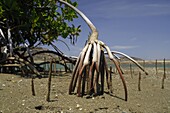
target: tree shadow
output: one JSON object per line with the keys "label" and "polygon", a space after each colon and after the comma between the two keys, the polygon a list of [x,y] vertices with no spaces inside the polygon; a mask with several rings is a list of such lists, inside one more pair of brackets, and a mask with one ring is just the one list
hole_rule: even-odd
{"label": "tree shadow", "polygon": [[117,96],[112,93],[108,92],[105,92],[106,94],[111,96],[112,97],[125,101],[126,101],[124,98]]}
{"label": "tree shadow", "polygon": [[54,102],[58,101],[58,99],[51,99],[47,102]]}

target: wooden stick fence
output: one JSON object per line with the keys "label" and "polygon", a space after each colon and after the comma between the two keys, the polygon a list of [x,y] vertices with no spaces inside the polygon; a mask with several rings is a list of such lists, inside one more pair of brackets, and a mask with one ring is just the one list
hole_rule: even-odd
{"label": "wooden stick fence", "polygon": [[130,62],[130,70],[131,78],[133,78],[132,66]]}
{"label": "wooden stick fence", "polygon": [[35,96],[35,91],[34,82],[34,78],[32,77],[31,83],[31,87],[32,95]]}
{"label": "wooden stick fence", "polygon": [[143,60],[143,67],[145,70],[145,60]]}
{"label": "wooden stick fence", "polygon": [[164,89],[164,82],[166,78],[166,69],[165,58],[163,61],[164,73],[162,79],[162,89]]}
{"label": "wooden stick fence", "polygon": [[156,58],[155,66],[156,72],[156,76],[158,73],[157,62],[157,60]]}
{"label": "wooden stick fence", "polygon": [[48,89],[46,101],[50,102],[48,101],[50,101],[50,96],[51,86],[51,82],[52,70],[53,64],[53,60],[51,60],[50,65],[50,67],[48,79]]}
{"label": "wooden stick fence", "polygon": [[141,91],[141,72],[139,72],[138,85],[138,91]]}

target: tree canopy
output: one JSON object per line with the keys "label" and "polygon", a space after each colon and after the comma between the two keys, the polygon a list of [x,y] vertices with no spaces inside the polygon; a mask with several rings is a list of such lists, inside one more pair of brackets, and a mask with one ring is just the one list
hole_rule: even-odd
{"label": "tree canopy", "polygon": [[[74,10],[66,6],[61,4],[55,0],[1,0],[0,3],[0,28],[4,33],[6,37],[4,38],[7,38],[7,30],[10,29],[13,44],[18,45],[22,44],[24,42],[28,42],[29,46],[33,46],[38,42],[42,44],[49,44],[53,41],[58,39],[59,35],[60,36],[64,38],[68,38],[71,39],[73,43],[81,31],[80,26],[76,26],[70,23],[71,22],[76,18],[78,18],[78,17]],[[77,2],[71,2],[71,0],[67,0],[67,2],[71,3],[72,5],[76,7],[78,5]]]}

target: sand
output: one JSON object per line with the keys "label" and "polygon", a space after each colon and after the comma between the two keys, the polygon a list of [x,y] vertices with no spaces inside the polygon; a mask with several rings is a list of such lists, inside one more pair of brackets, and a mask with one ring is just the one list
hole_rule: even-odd
{"label": "sand", "polygon": [[52,79],[51,95],[50,97],[51,101],[49,102],[46,101],[47,90],[47,86],[48,78],[44,78],[40,79],[36,78],[35,83],[36,96],[32,96],[31,87],[31,78],[23,78],[17,75],[7,74],[0,74],[0,113],[170,113],[170,75],[168,74],[165,80],[165,88],[161,90],[161,84],[162,74],[155,75],[154,73],[149,72],[149,75],[145,75],[142,72],[141,91],[138,91],[138,73],[133,74],[133,79],[130,74],[124,74],[128,89],[128,101],[124,101],[124,92],[121,80],[120,81],[119,75],[113,75],[113,95],[109,95],[107,88],[105,84],[105,91],[104,95],[99,96],[90,98],[86,98],[86,95],[82,98],[75,95],[68,95],[68,88],[71,77],[70,73],[63,74],[62,76],[54,76]]}

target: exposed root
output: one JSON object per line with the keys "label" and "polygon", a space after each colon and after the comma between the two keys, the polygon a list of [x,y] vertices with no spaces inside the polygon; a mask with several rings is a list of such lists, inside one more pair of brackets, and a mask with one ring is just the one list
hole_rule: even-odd
{"label": "exposed root", "polygon": [[[85,21],[91,30],[92,32],[88,40],[88,42],[80,54],[77,60],[77,62],[74,69],[72,78],[70,83],[69,90],[69,94],[74,93],[76,86],[78,80],[77,91],[77,95],[79,96],[83,96],[85,93],[85,78],[87,82],[87,89],[86,94],[99,94],[99,95],[104,93],[104,76],[106,72],[106,77],[107,85],[108,83],[109,84],[108,77],[108,68],[105,57],[104,52],[105,49],[107,54],[108,54],[109,58],[114,64],[119,73],[121,79],[124,87],[125,95],[125,101],[127,101],[128,96],[126,84],[119,64],[116,58],[115,57],[116,55],[112,52],[114,51],[111,52],[108,46],[106,46],[103,42],[98,40],[98,33],[96,28],[88,18],[79,10],[75,7],[68,3],[62,0],[57,0],[60,2],[68,6],[78,13]],[[123,55],[125,56],[131,60],[141,68],[139,69],[141,69],[146,72],[139,64],[128,56],[124,54],[117,52],[115,53]],[[109,85],[108,84],[108,89],[109,87],[110,89]],[[110,90],[111,92],[113,91],[111,90]]]}
{"label": "exposed root", "polygon": [[[82,86],[82,82],[84,73],[86,72],[86,67],[90,67],[88,75],[86,74],[88,76],[89,80],[89,87],[90,87],[88,92],[91,92],[88,94],[93,94],[91,93],[97,94],[97,92],[101,92],[98,94],[103,94],[104,92],[104,79],[105,71],[107,74],[106,78],[107,80],[108,87],[109,89],[108,74],[108,67],[105,58],[103,49],[105,49],[109,55],[110,60],[114,63],[118,71],[124,87],[125,93],[125,99],[127,102],[127,89],[126,84],[119,65],[118,62],[113,56],[109,48],[102,42],[97,40],[95,41],[90,41],[85,47],[82,51],[79,56],[73,72],[73,74],[69,89],[69,92],[70,94],[74,92],[76,85],[78,79],[77,91],[77,95],[79,96],[83,96],[82,91],[83,93],[85,92],[80,90],[86,88],[81,88]],[[100,85],[97,84],[101,83],[100,84]],[[85,87],[84,85],[83,87]],[[99,86],[101,87],[98,87]],[[98,88],[100,89],[97,89]]]}

